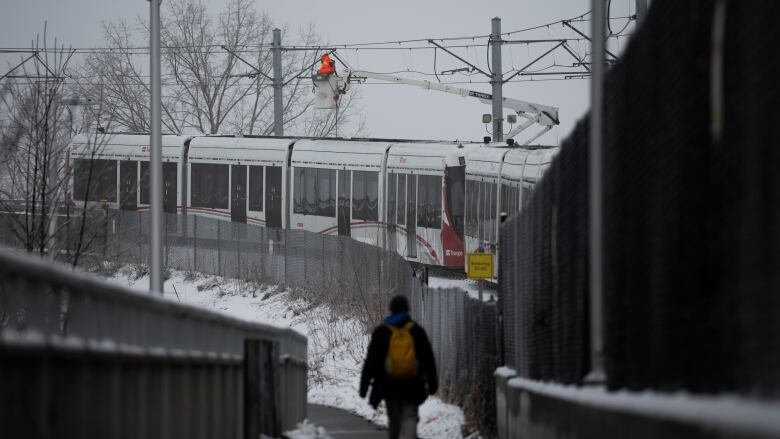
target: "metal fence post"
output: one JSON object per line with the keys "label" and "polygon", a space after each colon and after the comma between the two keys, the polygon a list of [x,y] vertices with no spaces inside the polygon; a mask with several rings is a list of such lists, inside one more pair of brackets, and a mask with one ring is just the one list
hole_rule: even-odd
{"label": "metal fence post", "polygon": [[192,266],[194,271],[198,271],[197,256],[197,241],[198,237],[197,230],[197,215],[193,215],[193,231],[192,235],[193,239],[193,262]]}
{"label": "metal fence post", "polygon": [[288,238],[290,238],[286,236],[287,230],[281,230],[281,231],[280,235],[284,237],[284,239],[285,247],[283,252],[284,262],[284,277],[283,282],[286,286],[288,283],[288,278],[287,274],[288,262],[287,258],[288,254],[289,247],[288,244]]}
{"label": "metal fence post", "polygon": [[236,277],[240,279],[242,277],[241,274],[241,249],[240,242],[241,244],[241,239],[236,239],[236,255],[237,253],[236,260]]}
{"label": "metal fence post", "polygon": [[103,236],[103,260],[106,260],[108,241],[108,208],[106,204],[103,208]]}
{"label": "metal fence post", "polygon": [[217,220],[216,219],[217,229],[217,275],[222,276],[221,250],[221,221]]}

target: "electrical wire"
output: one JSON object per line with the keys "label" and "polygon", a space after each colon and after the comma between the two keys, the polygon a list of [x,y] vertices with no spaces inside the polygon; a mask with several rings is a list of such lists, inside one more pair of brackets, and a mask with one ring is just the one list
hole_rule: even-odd
{"label": "electrical wire", "polygon": [[[371,42],[312,45],[293,45],[285,46],[283,50],[325,50],[334,48],[356,50],[362,48],[366,50],[410,50],[434,49],[429,46],[395,47],[371,47],[375,46],[385,46],[415,43],[426,43],[430,40],[441,41],[459,41],[489,38],[490,34],[485,35],[473,35],[463,36],[391,40]],[[99,53],[103,54],[112,53],[145,55],[149,53],[149,46],[128,46],[123,48],[107,47],[73,47],[61,49],[54,48],[38,49],[33,50],[25,47],[10,47],[0,48],[0,53],[60,52],[64,50],[79,54],[86,54]],[[191,45],[166,45],[161,47],[162,50],[171,50],[204,53],[199,49],[209,50],[209,53],[227,53],[221,49],[222,44],[195,44]],[[501,33],[500,35],[505,36],[541,29],[557,24],[590,21],[583,18],[591,13],[589,11],[574,17]],[[239,48],[231,48],[232,51],[237,53],[272,48],[272,44],[267,43],[243,45]],[[482,47],[488,43],[476,43],[474,44],[461,44],[446,46],[450,48]],[[635,16],[613,17],[609,20],[625,19],[633,20]]]}

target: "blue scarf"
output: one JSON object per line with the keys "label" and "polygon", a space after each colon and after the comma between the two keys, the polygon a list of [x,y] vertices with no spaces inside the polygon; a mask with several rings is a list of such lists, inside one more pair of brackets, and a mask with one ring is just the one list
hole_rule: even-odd
{"label": "blue scarf", "polygon": [[404,323],[410,319],[408,312],[399,313],[393,314],[387,317],[384,321],[388,325],[398,326],[400,324]]}

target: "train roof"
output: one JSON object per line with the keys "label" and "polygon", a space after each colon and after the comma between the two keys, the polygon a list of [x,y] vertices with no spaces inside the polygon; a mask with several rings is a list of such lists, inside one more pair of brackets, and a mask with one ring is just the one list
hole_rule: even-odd
{"label": "train roof", "polygon": [[535,180],[541,174],[542,168],[548,166],[559,150],[559,147],[537,147],[529,148],[521,147],[503,148],[495,147],[487,147],[468,151],[467,157],[467,166],[466,170],[468,175],[476,175],[495,178],[499,177],[514,180],[525,179],[526,175]]}
{"label": "train roof", "polygon": [[[150,157],[148,135],[103,133],[93,134],[81,134],[74,136],[70,143],[71,153],[74,157],[92,156],[94,151],[94,158],[111,159],[128,159],[144,161],[148,161]],[[190,136],[172,135],[162,135],[162,154],[164,161],[177,160],[181,157],[182,148]]]}
{"label": "train roof", "polygon": [[333,140],[318,139],[320,140],[303,139],[295,142],[292,155],[292,165],[297,166],[325,167],[342,168],[353,167],[374,169],[378,170],[381,166],[384,159],[385,153],[390,146],[391,142],[377,142]]}
{"label": "train roof", "polygon": [[197,161],[233,161],[244,164],[274,164],[278,166],[283,165],[286,160],[288,149],[293,140],[284,138],[261,138],[239,137],[209,136],[199,136],[192,139],[189,145],[188,159],[190,162]]}
{"label": "train roof", "polygon": [[460,158],[465,156],[467,150],[475,146],[469,145],[465,146],[460,143],[439,143],[431,142],[429,143],[397,143],[392,145],[389,151],[387,167],[392,170],[395,169],[407,171],[411,173],[418,171],[422,172],[427,171],[442,172],[446,166],[459,166],[466,162]]}
{"label": "train roof", "polygon": [[505,163],[508,163],[521,165],[526,163],[539,164],[549,164],[558,153],[560,149],[559,147],[549,147],[547,148],[528,149],[522,148],[515,148],[510,150],[504,158]]}

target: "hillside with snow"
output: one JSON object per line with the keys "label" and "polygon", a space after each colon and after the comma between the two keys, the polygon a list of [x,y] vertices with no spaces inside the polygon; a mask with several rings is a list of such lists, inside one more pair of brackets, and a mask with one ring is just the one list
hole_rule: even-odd
{"label": "hillside with snow", "polygon": [[[309,341],[308,350],[309,381],[308,402],[340,408],[359,415],[381,426],[387,426],[387,417],[382,404],[377,411],[358,395],[360,373],[369,338],[364,328],[355,319],[336,315],[325,305],[313,305],[292,291],[257,283],[190,272],[172,271],[165,283],[165,298],[208,308],[239,318],[294,329],[307,336]],[[418,433],[422,438],[449,438],[461,436],[461,428],[465,420],[461,409],[432,396],[421,406]],[[141,291],[148,291],[148,274],[136,266],[127,265],[122,267],[108,279],[113,282]]]}

